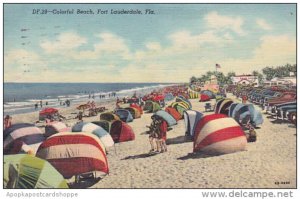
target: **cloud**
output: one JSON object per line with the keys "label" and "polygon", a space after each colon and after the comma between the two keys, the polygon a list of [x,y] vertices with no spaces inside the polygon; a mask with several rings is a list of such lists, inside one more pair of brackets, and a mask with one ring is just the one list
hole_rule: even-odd
{"label": "cloud", "polygon": [[[27,81],[31,82],[31,78],[35,76],[40,76],[40,74],[46,70],[48,70],[48,64],[47,60],[42,59],[42,57],[35,52],[22,49],[15,49],[9,51],[5,53],[4,58],[4,81],[13,81],[13,82],[17,81],[22,82],[22,81],[26,82]],[[44,78],[39,81],[45,81],[45,76]]]}
{"label": "cloud", "polygon": [[52,54],[61,54],[66,52],[67,51],[74,50],[83,45],[87,43],[87,39],[78,35],[77,33],[73,32],[64,32],[66,33],[62,33],[54,40],[56,41],[51,41],[47,40],[40,43],[40,47],[47,53]]}
{"label": "cloud", "polygon": [[218,12],[214,11],[215,12],[211,12],[204,17],[205,20],[208,27],[212,29],[221,30],[231,30],[240,35],[244,35],[245,33],[245,32],[242,27],[244,20],[240,17],[234,16],[236,17],[232,17],[218,14]]}
{"label": "cloud", "polygon": [[263,19],[257,19],[256,22],[257,25],[264,30],[272,30],[272,26],[269,24]]}
{"label": "cloud", "polygon": [[282,65],[288,63],[292,64],[296,63],[296,40],[292,37],[288,35],[278,35],[276,36],[272,35],[264,36],[260,38],[261,43],[258,47],[253,50],[253,55],[251,58],[243,59],[233,59],[229,58],[224,60],[221,64],[222,66],[222,70],[227,72],[234,71],[238,74],[249,73],[254,70],[260,70],[264,67],[269,66],[275,66]]}

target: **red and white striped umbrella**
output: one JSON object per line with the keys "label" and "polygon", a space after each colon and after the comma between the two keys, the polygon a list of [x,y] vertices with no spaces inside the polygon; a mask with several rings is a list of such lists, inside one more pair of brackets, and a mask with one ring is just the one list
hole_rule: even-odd
{"label": "red and white striped umbrella", "polygon": [[208,115],[203,117],[198,123],[195,130],[194,145],[193,152],[202,152],[212,154],[224,154],[236,152],[245,150],[247,142],[246,136],[245,134],[239,125],[234,119],[222,114],[214,114]]}

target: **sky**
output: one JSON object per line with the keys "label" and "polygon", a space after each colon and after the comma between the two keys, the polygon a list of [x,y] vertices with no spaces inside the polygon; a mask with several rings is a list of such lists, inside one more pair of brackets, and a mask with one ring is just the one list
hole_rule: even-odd
{"label": "sky", "polygon": [[[4,4],[4,82],[188,82],[191,76],[199,77],[209,71],[214,71],[216,63],[222,67],[218,70],[225,73],[247,74],[255,70],[261,71],[265,66],[276,66],[288,63],[296,64],[296,4]],[[140,10],[142,14],[110,14],[111,10]],[[75,9],[73,14],[55,14],[48,11],[69,10]],[[77,14],[77,9],[84,11],[92,10],[95,14]],[[108,14],[97,14],[98,9],[108,10]],[[146,14],[147,9],[153,10],[153,14]],[[39,14],[33,14],[37,9],[41,9]],[[41,14],[42,10],[48,10],[47,14]]]}

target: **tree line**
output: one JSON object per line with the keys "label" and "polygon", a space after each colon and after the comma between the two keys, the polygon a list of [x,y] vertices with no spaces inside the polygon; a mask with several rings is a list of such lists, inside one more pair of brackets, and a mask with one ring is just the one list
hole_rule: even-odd
{"label": "tree line", "polygon": [[[262,69],[262,74],[258,71],[252,71],[252,73],[250,74],[257,76],[260,84],[265,80],[263,79],[270,80],[276,77],[280,78],[290,76],[290,72],[293,72],[296,76],[297,74],[297,65],[285,64],[287,65],[272,67],[274,66],[268,66]],[[207,74],[202,74],[201,77],[197,77],[193,76],[190,79],[190,83],[199,82],[204,82],[209,81],[212,75],[216,76],[217,79],[219,84],[231,84],[233,83],[231,79],[231,77],[236,76],[236,72],[230,72],[226,74],[228,75],[224,75],[223,72],[215,71],[209,71],[205,73]]]}

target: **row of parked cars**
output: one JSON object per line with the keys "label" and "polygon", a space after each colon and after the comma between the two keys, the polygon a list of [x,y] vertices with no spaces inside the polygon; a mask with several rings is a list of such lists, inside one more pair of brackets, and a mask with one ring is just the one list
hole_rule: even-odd
{"label": "row of parked cars", "polygon": [[266,110],[267,113],[279,119],[283,120],[287,120],[291,122],[296,125],[297,117],[297,95],[296,88],[288,87],[281,87],[275,86],[277,87],[256,87],[258,88],[250,87],[237,87],[232,89],[233,94],[239,97],[247,96],[248,100],[249,101],[262,107],[263,110]]}

